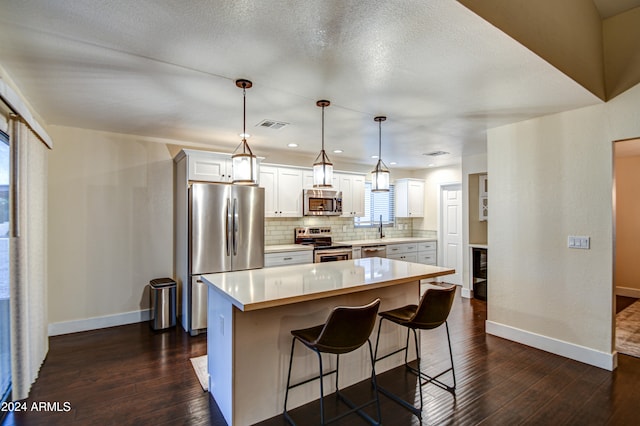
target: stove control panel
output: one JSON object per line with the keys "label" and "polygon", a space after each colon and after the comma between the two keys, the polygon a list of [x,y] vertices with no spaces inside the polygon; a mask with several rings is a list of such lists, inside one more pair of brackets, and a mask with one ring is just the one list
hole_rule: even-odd
{"label": "stove control panel", "polygon": [[331,237],[331,227],[296,227],[294,230],[294,235],[296,238],[305,237]]}

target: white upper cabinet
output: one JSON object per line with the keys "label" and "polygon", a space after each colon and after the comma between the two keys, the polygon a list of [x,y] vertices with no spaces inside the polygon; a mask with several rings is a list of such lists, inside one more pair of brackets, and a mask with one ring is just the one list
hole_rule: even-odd
{"label": "white upper cabinet", "polygon": [[424,217],[424,181],[419,179],[399,179],[395,181],[396,207],[396,217]]}
{"label": "white upper cabinet", "polygon": [[[313,189],[313,171],[311,170],[304,170],[303,173],[303,188],[306,189]],[[338,178],[334,172],[332,181],[333,189],[335,190],[339,190],[339,183]]]}
{"label": "white upper cabinet", "polygon": [[178,155],[186,155],[188,180],[190,181],[217,182],[230,183],[232,180],[232,163],[229,155],[205,151],[189,150],[184,150]]}
{"label": "white upper cabinet", "polygon": [[339,189],[342,193],[342,206],[343,212],[342,217],[357,217],[364,216],[365,206],[365,177],[362,175],[346,174],[341,173],[333,175],[338,178]]}
{"label": "white upper cabinet", "polygon": [[488,221],[488,175],[480,175],[479,178],[479,221]]}
{"label": "white upper cabinet", "polygon": [[[226,183],[232,183],[233,177],[233,172],[231,154],[218,153],[207,151],[184,149],[175,158],[176,163],[182,161],[186,161],[187,167],[187,180],[192,181]],[[257,164],[258,172],[260,169],[260,161],[258,158]]]}
{"label": "white upper cabinet", "polygon": [[294,168],[269,166],[260,166],[260,186],[265,188],[265,217],[302,217],[302,189],[303,185],[302,174],[302,170]]}

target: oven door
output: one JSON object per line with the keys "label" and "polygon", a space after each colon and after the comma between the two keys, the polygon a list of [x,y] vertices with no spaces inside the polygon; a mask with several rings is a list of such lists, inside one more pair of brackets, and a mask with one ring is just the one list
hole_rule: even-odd
{"label": "oven door", "polygon": [[347,260],[352,259],[352,249],[328,249],[326,250],[316,250],[314,253],[314,263],[318,263],[336,261]]}

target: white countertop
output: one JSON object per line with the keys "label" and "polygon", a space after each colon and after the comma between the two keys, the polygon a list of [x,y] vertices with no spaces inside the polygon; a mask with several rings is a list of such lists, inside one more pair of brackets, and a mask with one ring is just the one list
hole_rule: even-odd
{"label": "white countertop", "polygon": [[487,244],[469,243],[469,247],[472,248],[477,248],[488,249],[488,244]]}
{"label": "white countertop", "polygon": [[217,291],[227,297],[232,304],[242,311],[248,311],[273,307],[384,287],[455,273],[454,269],[383,258],[370,258],[321,263],[295,265],[203,275],[202,280],[211,286],[209,290]]}
{"label": "white countertop", "polygon": [[414,243],[432,241],[437,241],[437,238],[406,237],[389,237],[391,238],[384,237],[386,238],[378,239],[357,240],[349,241],[340,241],[340,243],[349,244],[356,247],[360,246],[375,245],[395,244],[404,243]]}
{"label": "white countertop", "polygon": [[284,244],[282,245],[269,245],[265,246],[265,251],[264,249],[265,254],[268,253],[278,253],[282,252],[301,251],[313,251],[313,245],[291,244]]}

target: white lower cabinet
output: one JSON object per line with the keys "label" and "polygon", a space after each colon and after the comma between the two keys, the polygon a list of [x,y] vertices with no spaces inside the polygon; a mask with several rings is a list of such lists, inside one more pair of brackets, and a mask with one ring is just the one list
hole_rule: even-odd
{"label": "white lower cabinet", "polygon": [[429,242],[391,244],[387,244],[387,258],[431,265],[437,265],[437,243],[434,241],[427,241]]}
{"label": "white lower cabinet", "polygon": [[353,247],[352,250],[352,259],[360,259],[362,256],[362,248],[360,247]]}
{"label": "white lower cabinet", "polygon": [[418,263],[430,265],[437,265],[437,242],[433,241],[427,242],[422,242],[418,244]]}
{"label": "white lower cabinet", "polygon": [[265,268],[278,266],[313,263],[313,250],[303,250],[301,251],[280,252],[274,253],[266,253],[264,257],[264,264]]}

